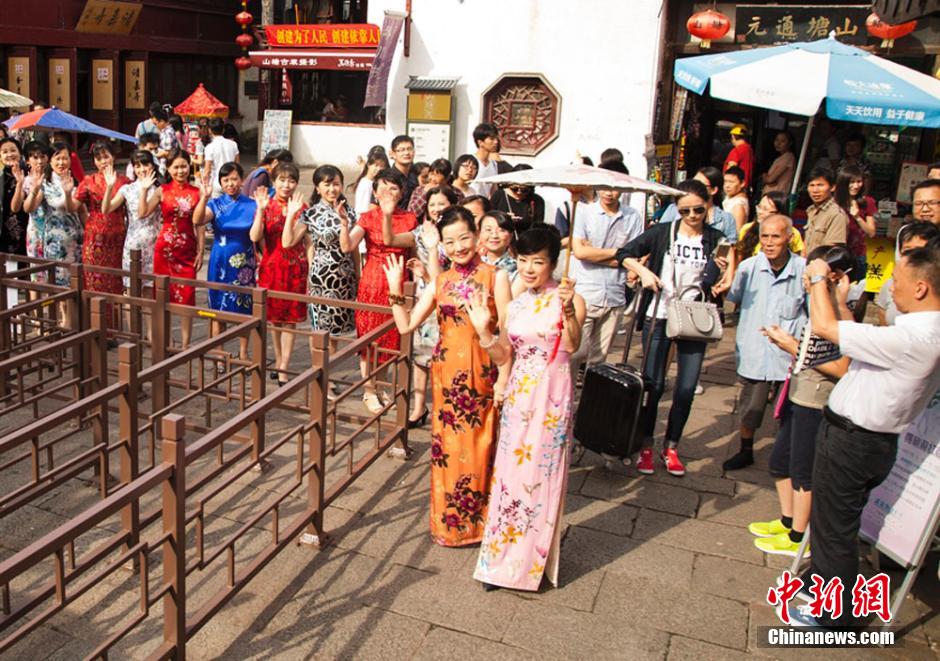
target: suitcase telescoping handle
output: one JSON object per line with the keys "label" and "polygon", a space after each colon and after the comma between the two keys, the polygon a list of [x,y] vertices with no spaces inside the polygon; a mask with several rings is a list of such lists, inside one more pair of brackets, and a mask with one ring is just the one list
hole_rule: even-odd
{"label": "suitcase telescoping handle", "polygon": [[[629,326],[629,331],[622,358],[621,364],[627,364],[628,359],[634,332],[638,321],[637,316],[639,311],[641,300],[645,292],[643,288],[638,285],[635,291],[633,310],[633,318]],[[644,365],[648,357],[653,334],[651,329],[644,343],[643,352],[643,361]],[[652,318],[655,323],[655,321],[662,294],[661,288],[656,294],[653,306]],[[641,364],[641,374],[643,370]]]}

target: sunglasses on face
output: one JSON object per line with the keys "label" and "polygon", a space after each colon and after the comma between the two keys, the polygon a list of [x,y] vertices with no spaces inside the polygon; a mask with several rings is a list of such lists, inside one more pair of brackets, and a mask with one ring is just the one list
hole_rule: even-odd
{"label": "sunglasses on face", "polygon": [[696,215],[703,215],[706,211],[706,206],[695,206],[697,207],[678,208],[678,214],[682,217],[686,217],[693,213]]}
{"label": "sunglasses on face", "polygon": [[531,189],[527,187],[515,186],[511,186],[510,191],[517,194],[525,194],[531,191]]}

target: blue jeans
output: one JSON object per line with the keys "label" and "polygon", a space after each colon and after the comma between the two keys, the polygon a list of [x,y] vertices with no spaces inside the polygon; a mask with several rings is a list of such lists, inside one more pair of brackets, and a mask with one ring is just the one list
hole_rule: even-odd
{"label": "blue jeans", "polygon": [[[641,413],[640,428],[643,434],[645,446],[650,444],[655,427],[658,404],[664,391],[666,369],[670,345],[675,341],[678,373],[674,387],[672,404],[669,415],[665,437],[665,445],[674,446],[678,444],[689,415],[700,373],[706,346],[705,342],[669,339],[665,333],[666,321],[662,319],[657,321],[652,326],[653,333],[648,355],[644,359],[643,374],[650,385],[649,400]],[[651,319],[647,318],[644,322],[643,331],[644,347],[651,329]]]}

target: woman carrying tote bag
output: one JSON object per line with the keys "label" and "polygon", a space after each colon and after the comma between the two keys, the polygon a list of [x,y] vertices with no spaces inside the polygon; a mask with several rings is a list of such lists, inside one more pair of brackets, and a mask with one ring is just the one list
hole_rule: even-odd
{"label": "woman carrying tote bag", "polygon": [[[675,476],[685,475],[685,469],[677,454],[677,447],[690,412],[707,343],[719,329],[714,329],[710,322],[683,327],[677,336],[677,324],[670,324],[671,333],[667,335],[667,316],[680,316],[690,308],[686,303],[709,293],[716,294],[721,270],[727,267],[727,259],[712,257],[723,237],[722,232],[705,223],[709,191],[700,181],[687,180],[676,187],[684,193],[676,199],[679,221],[656,224],[619,251],[616,256],[618,263],[638,275],[645,290],[637,315],[642,322],[644,344],[651,333],[649,353],[644,357],[643,374],[650,384],[649,398],[641,413],[639,424],[643,438],[636,468],[642,474],[654,474],[653,439],[658,404],[663,392],[670,345],[675,341],[678,370],[661,456],[667,472]],[[700,314],[704,304],[696,301]],[[639,261],[648,256],[645,266]]]}

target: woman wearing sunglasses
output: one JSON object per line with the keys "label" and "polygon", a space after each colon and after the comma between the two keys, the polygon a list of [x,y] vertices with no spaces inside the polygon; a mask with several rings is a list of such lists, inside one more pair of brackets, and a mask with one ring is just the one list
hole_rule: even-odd
{"label": "woman wearing sunglasses", "polygon": [[[641,412],[639,425],[643,435],[642,447],[636,466],[639,473],[648,474],[654,473],[653,438],[658,404],[663,392],[670,345],[675,341],[678,370],[661,456],[667,472],[675,476],[685,475],[685,469],[677,454],[677,447],[689,415],[707,343],[701,341],[669,339],[666,335],[666,311],[677,292],[688,291],[688,297],[698,295],[696,290],[689,291],[688,287],[698,286],[708,295],[719,280],[721,270],[728,265],[725,259],[712,257],[723,236],[722,232],[706,222],[709,192],[705,185],[695,179],[684,181],[676,187],[684,193],[676,201],[678,220],[671,223],[659,223],[632,241],[617,253],[616,260],[638,276],[645,290],[636,317],[643,320],[644,344],[649,333],[653,333],[648,355],[644,357],[643,375],[651,385],[648,402]],[[646,266],[639,260],[648,256]]]}
{"label": "woman wearing sunglasses", "polygon": [[[544,222],[545,212],[545,201],[541,196],[535,193],[533,187],[511,183],[508,187],[497,189],[491,197],[492,209],[505,212],[511,217],[518,235],[538,223]],[[512,171],[518,171],[532,169],[528,164],[519,164]]]}

